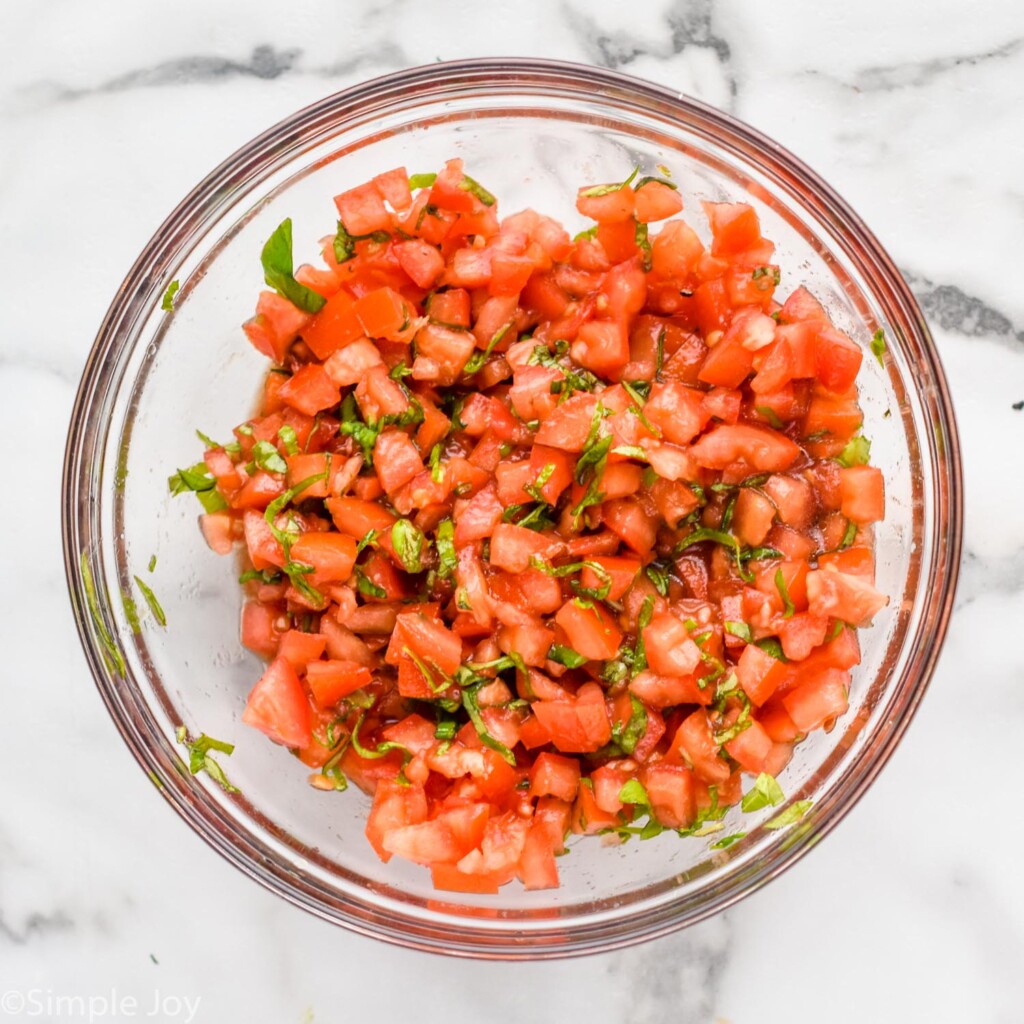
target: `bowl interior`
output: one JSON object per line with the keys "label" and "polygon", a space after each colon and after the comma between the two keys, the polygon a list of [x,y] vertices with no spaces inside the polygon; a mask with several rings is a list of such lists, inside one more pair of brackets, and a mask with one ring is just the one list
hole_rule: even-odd
{"label": "bowl interior", "polygon": [[[483,955],[539,955],[607,946],[698,918],[763,881],[818,838],[867,785],[916,705],[933,657],[925,634],[942,636],[944,600],[951,594],[950,545],[958,545],[958,519],[948,486],[956,470],[955,439],[934,354],[909,297],[880,269],[872,240],[852,237],[849,211],[809,187],[783,154],[759,153],[757,138],[702,107],[603,73],[542,69],[480,75],[470,66],[443,76],[432,69],[329,99],[262,137],[212,175],[170,218],[118,295],[88,367],[69,447],[67,540],[73,593],[100,688],[130,745],[176,807],[215,846],[261,880],[326,917],[398,942]],[[669,169],[681,189],[690,222],[707,237],[700,199],[753,202],[783,270],[783,294],[803,282],[823,301],[834,321],[866,348],[876,327],[886,327],[890,354],[883,366],[867,355],[860,384],[873,460],[885,474],[888,518],[877,529],[878,585],[894,599],[861,638],[864,662],[855,670],[850,709],[833,730],[802,743],[780,780],[788,798],[815,800],[814,810],[795,828],[774,833],[756,826],[778,810],[750,816],[733,809],[721,834],[747,830],[748,836],[725,851],[708,848],[716,837],[680,839],[670,834],[613,848],[592,839],[572,841],[559,890],[529,893],[514,885],[491,897],[436,893],[425,870],[398,860],[382,865],[362,834],[369,800],[353,788],[341,796],[312,789],[304,766],[240,722],[241,708],[262,664],[238,642],[240,595],[235,560],[211,554],[198,531],[194,498],[168,496],[167,475],[201,457],[195,429],[222,440],[253,409],[266,365],[239,330],[262,286],[260,247],[281,220],[292,217],[296,263],[316,260],[319,238],[334,229],[333,195],[393,166],[432,171],[454,155],[498,197],[503,214],[531,206],[583,228],[572,202],[577,184]],[[180,723],[237,745],[223,766],[240,793],[228,796],[205,776],[185,777],[173,734]],[[166,630],[146,617],[134,633],[119,599],[137,573],[153,588],[167,614]],[[105,665],[96,618],[120,650],[125,667]],[[182,281],[173,313],[160,312],[159,297],[172,277]],[[79,566],[83,553],[96,584],[91,610]]]}

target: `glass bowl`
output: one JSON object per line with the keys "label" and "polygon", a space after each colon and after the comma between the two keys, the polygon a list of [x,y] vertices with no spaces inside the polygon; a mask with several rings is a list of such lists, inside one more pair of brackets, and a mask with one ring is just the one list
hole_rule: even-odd
{"label": "glass bowl", "polygon": [[[953,411],[936,350],[913,297],[886,252],[846,204],[810,170],[775,143],[720,112],[663,88],[596,68],[530,60],[488,60],[426,66],[389,75],[329,97],[277,125],[235,153],[196,187],[158,229],[116,294],[88,359],[70,425],[63,489],[64,548],[68,581],[82,643],[102,697],[125,741],[166,800],[216,850],[259,882],[322,918],[393,943],[442,953],[495,958],[540,958],[604,950],[669,932],[719,911],[783,871],[833,828],[870,784],[900,740],[932,675],[953,603],[962,525],[959,451]],[[262,666],[237,639],[240,596],[234,563],[211,554],[197,529],[195,502],[168,496],[167,476],[199,457],[195,429],[220,438],[253,406],[266,365],[239,330],[261,286],[260,249],[275,226],[288,215],[295,221],[296,262],[315,258],[316,240],[333,221],[332,196],[391,166],[430,171],[454,155],[498,196],[506,213],[528,205],[578,223],[571,199],[579,182],[622,179],[634,165],[670,167],[693,216],[701,198],[753,203],[789,284],[807,283],[840,326],[866,347],[877,327],[885,328],[889,346],[883,366],[868,354],[860,380],[866,429],[887,487],[887,519],[877,528],[878,586],[894,598],[871,629],[862,631],[863,662],[855,672],[849,711],[831,731],[802,742],[780,780],[789,800],[813,800],[813,808],[797,826],[775,832],[759,827],[781,807],[749,816],[731,810],[724,834],[747,829],[747,837],[724,850],[670,834],[613,847],[594,839],[573,841],[557,891],[526,892],[513,883],[495,897],[433,892],[426,869],[396,861],[382,865],[362,835],[369,799],[356,791],[327,795],[306,784],[307,769],[239,720],[245,697]],[[237,745],[224,767],[239,793],[227,794],[205,775],[189,776],[174,734],[181,724]],[[166,630],[147,617],[135,629],[122,600],[137,573],[153,588],[167,614]],[[161,311],[161,298],[172,278],[182,282],[173,313]]]}

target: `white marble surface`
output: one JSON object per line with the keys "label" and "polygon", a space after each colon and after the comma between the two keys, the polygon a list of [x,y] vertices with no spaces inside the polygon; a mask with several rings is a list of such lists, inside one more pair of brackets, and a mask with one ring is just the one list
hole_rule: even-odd
{"label": "white marble surface", "polygon": [[[134,1015],[166,1020],[289,1022],[368,1020],[563,1022],[585,1013],[593,1024],[1012,1022],[1024,1020],[1024,890],[1020,738],[1024,730],[1024,654],[1016,641],[1024,621],[1024,409],[1024,307],[1020,238],[1024,235],[1024,17],[1016,0],[750,4],[737,0],[489,0],[360,0],[352,2],[29,0],[0,5],[0,423],[7,487],[0,514],[5,550],[1,634],[8,654],[0,678],[0,1024],[5,1020],[88,1020],[88,1007],[57,1000],[78,996],[137,998]],[[968,510],[965,571],[951,635],[931,690],[902,747],[873,789],[829,840],[781,879],[729,912],[669,939],[613,955],[559,963],[505,966],[453,962],[385,947],[319,923],[243,878],[196,839],[158,797],[123,747],[95,692],[72,630],[59,551],[58,492],[65,429],[79,373],[106,305],[128,266],[165,213],[210,167],[262,128],[329,91],[400,66],[497,52],[592,61],[663,82],[724,107],[779,139],[830,180],[872,226],[910,278],[935,331],[950,376],[962,430]],[[115,1019],[114,1011],[94,1002],[94,1020]]]}

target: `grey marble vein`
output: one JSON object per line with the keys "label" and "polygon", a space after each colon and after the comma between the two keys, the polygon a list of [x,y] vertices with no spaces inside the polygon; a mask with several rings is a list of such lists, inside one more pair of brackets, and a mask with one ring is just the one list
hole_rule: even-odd
{"label": "grey marble vein", "polygon": [[24,945],[36,938],[43,939],[57,932],[65,932],[73,929],[74,923],[64,912],[59,910],[49,914],[34,912],[27,916],[19,929],[9,923],[2,911],[0,911],[0,938],[17,945]]}
{"label": "grey marble vein", "polygon": [[713,53],[724,75],[730,98],[737,96],[738,86],[731,64],[732,49],[727,39],[716,31],[714,23],[714,5],[712,0],[678,0],[665,16],[664,44],[658,41],[663,35],[658,33],[653,44],[651,40],[619,31],[613,32],[603,30],[600,20],[591,15],[587,9],[580,9],[562,0],[563,16],[571,32],[576,34],[591,59],[596,63],[612,69],[627,69],[637,58],[654,56],[664,60],[692,48],[704,49]]}
{"label": "grey marble vein", "polygon": [[978,297],[967,293],[956,285],[936,282],[907,270],[902,270],[903,275],[911,286],[926,318],[941,329],[969,337],[984,337],[1014,344],[1024,341],[1024,327],[1017,324],[1007,315]]}
{"label": "grey marble vein", "polygon": [[211,55],[192,55],[163,61],[151,67],[132,69],[91,87],[77,88],[55,81],[43,81],[30,84],[20,91],[22,95],[32,95],[50,101],[71,100],[98,93],[120,92],[134,88],[224,81],[240,77],[248,77],[266,80],[274,79],[294,69],[302,53],[300,49],[277,50],[268,44],[254,47],[248,60],[237,60]]}
{"label": "grey marble vein", "polygon": [[390,41],[382,41],[374,46],[372,53],[358,52],[341,60],[315,65],[302,66],[303,49],[297,48],[275,49],[273,45],[262,44],[254,47],[248,59],[237,60],[215,55],[196,54],[163,61],[151,67],[136,68],[88,87],[75,87],[56,80],[40,80],[19,88],[15,94],[21,108],[37,109],[51,104],[143,88],[213,84],[246,78],[269,81],[296,74],[322,78],[345,78],[365,68],[381,70],[414,65],[421,62],[411,59],[401,47]]}
{"label": "grey marble vein", "polygon": [[957,593],[956,608],[963,608],[982,598],[989,598],[996,594],[1009,595],[1017,593],[1024,589],[1024,548],[1012,552],[1000,553],[998,557],[986,557],[967,547],[964,552],[961,564],[961,573]]}
{"label": "grey marble vein", "polygon": [[1016,38],[1000,46],[981,52],[946,56],[917,61],[910,61],[864,68],[848,79],[841,79],[822,71],[811,71],[807,73],[833,78],[856,92],[880,92],[928,86],[937,78],[964,67],[972,67],[1017,56],[1024,50],[1024,39]]}
{"label": "grey marble vein", "polygon": [[727,966],[732,933],[728,915],[722,915],[665,938],[649,946],[634,947],[615,956],[610,962],[609,973],[629,994],[629,1001],[621,1010],[620,1020],[626,1024],[705,1024],[713,1019],[720,980]]}

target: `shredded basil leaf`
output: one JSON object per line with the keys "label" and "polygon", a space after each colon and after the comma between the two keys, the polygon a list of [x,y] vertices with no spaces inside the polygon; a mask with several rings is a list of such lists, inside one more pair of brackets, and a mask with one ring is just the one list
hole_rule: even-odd
{"label": "shredded basil leaf", "polygon": [[195,740],[189,740],[186,726],[180,726],[176,731],[176,740],[189,751],[189,770],[192,775],[196,775],[203,770],[228,793],[238,792],[237,788],[230,783],[218,762],[210,755],[212,750],[229,756],[233,753],[234,745],[208,736],[204,733]]}
{"label": "shredded basil leaf", "polygon": [[671,181],[661,177],[649,176],[642,176],[633,187],[634,191],[638,191],[647,184],[652,183],[657,183],[665,186],[673,190],[678,191],[678,186]]}
{"label": "shredded basil leaf", "polygon": [[278,431],[278,436],[285,447],[288,455],[296,455],[299,451],[299,447],[295,430],[290,424],[284,424]]}
{"label": "shredded basil leaf", "polygon": [[648,577],[655,588],[662,597],[668,597],[669,591],[670,576],[668,569],[655,562],[645,567],[645,572]]}
{"label": "shredded basil leaf", "polygon": [[851,438],[840,453],[836,460],[843,467],[866,465],[870,457],[871,441],[862,435],[858,434]]}
{"label": "shredded basil leaf", "polygon": [[791,618],[795,611],[795,606],[789,594],[787,584],[781,568],[776,570],[774,578],[775,585],[783,601],[784,607],[783,618]]}
{"label": "shredded basil leaf", "polygon": [[264,245],[261,255],[261,260],[267,285],[298,308],[310,313],[317,313],[325,304],[325,299],[316,292],[297,281],[293,275],[292,223],[291,218],[286,218],[278,227]]}
{"label": "shredded basil leaf", "polygon": [[773,429],[780,430],[784,429],[785,425],[773,409],[767,406],[755,406],[755,411],[765,419]]}
{"label": "shredded basil leaf", "polygon": [[287,472],[287,465],[275,445],[268,441],[263,440],[256,443],[253,447],[253,457],[256,464],[259,468],[269,472],[283,474]]}
{"label": "shredded basil leaf", "polygon": [[487,729],[486,725],[482,718],[477,700],[477,693],[479,685],[462,689],[462,704],[482,743],[494,750],[509,764],[514,768],[517,763],[514,753],[505,745],[493,737]]}
{"label": "shredded basil leaf", "polygon": [[359,756],[365,759],[377,759],[382,758],[392,751],[402,752],[404,761],[411,760],[412,754],[408,748],[401,744],[389,741],[380,742],[375,749],[364,747],[359,738],[359,731],[365,720],[365,713],[359,716],[352,731],[351,738],[351,746]]}
{"label": "shredded basil leaf", "polygon": [[510,321],[497,331],[488,343],[484,350],[479,350],[473,353],[463,369],[463,375],[468,376],[475,375],[485,364],[497,346],[514,323]]}
{"label": "shredded basil leaf", "polygon": [[433,446],[429,458],[429,464],[431,475],[431,479],[436,483],[440,483],[443,478],[443,468],[441,464],[441,457],[443,453],[443,445],[439,442]]}
{"label": "shredded basil leaf", "polygon": [[870,344],[871,350],[875,356],[880,366],[884,366],[884,356],[887,350],[887,347],[884,330],[880,328],[874,333]]}
{"label": "shredded basil leaf", "polygon": [[743,640],[748,643],[752,642],[752,633],[750,627],[747,623],[740,621],[726,620],[724,626],[726,632]]}
{"label": "shredded basil leaf", "polygon": [[433,185],[437,177],[436,173],[417,173],[409,176],[409,188],[413,191],[420,189],[429,187]]}
{"label": "shredded basil leaf", "polygon": [[474,179],[469,176],[464,174],[462,179],[458,184],[459,189],[468,192],[476,197],[481,202],[488,207],[495,205],[496,201],[495,196]]}
{"label": "shredded basil leaf", "polygon": [[768,806],[777,806],[786,799],[779,783],[769,774],[763,772],[758,775],[753,786],[743,797],[741,803],[741,811],[749,813]]}
{"label": "shredded basil leaf", "polygon": [[628,177],[623,182],[597,185],[581,190],[579,194],[583,197],[592,198],[603,196],[624,189],[629,186],[639,173],[639,166],[636,166]]}
{"label": "shredded basil leaf", "polygon": [[547,654],[548,660],[554,661],[568,668],[578,668],[587,663],[588,659],[571,648],[563,645],[553,644]]}
{"label": "shredded basil leaf", "polygon": [[813,805],[813,800],[802,800],[795,802],[784,810],[781,814],[765,823],[763,827],[770,830],[780,829],[791,825],[800,820]]}
{"label": "shredded basil leaf", "polygon": [[843,537],[837,550],[844,550],[852,545],[857,536],[858,526],[854,521],[850,520],[844,533]]}
{"label": "shredded basil leaf", "polygon": [[391,534],[392,544],[396,555],[406,571],[415,574],[423,571],[422,557],[425,544],[425,538],[423,533],[407,519],[398,519],[392,526]]}
{"label": "shredded basil leaf", "polygon": [[371,529],[362,537],[357,544],[356,551],[357,557],[367,546],[376,546],[378,535],[376,529]]}
{"label": "shredded basil leaf", "polygon": [[437,525],[435,538],[439,559],[438,575],[443,579],[451,576],[457,567],[458,561],[454,546],[454,525],[451,519],[446,519]]}
{"label": "shredded basil leaf", "polygon": [[785,663],[789,661],[784,654],[781,643],[776,637],[767,637],[756,641],[756,645],[777,660]]}
{"label": "shredded basil leaf", "polygon": [[548,463],[543,467],[535,480],[531,483],[523,486],[523,490],[532,497],[535,501],[542,502],[549,504],[544,497],[542,493],[542,488],[546,485],[553,475],[557,467],[552,463]]}
{"label": "shredded basil leaf", "polygon": [[175,279],[170,282],[161,300],[161,309],[164,311],[173,311],[174,307],[174,298],[180,287],[179,281]]}
{"label": "shredded basil leaf", "polygon": [[357,589],[361,594],[379,599],[383,599],[387,596],[385,589],[372,582],[360,568],[356,568],[355,574]]}
{"label": "shredded basil leaf", "polygon": [[133,576],[148,605],[153,616],[159,625],[166,627],[167,623],[166,615],[161,606],[153,591],[137,574]]}
{"label": "shredded basil leaf", "polygon": [[725,849],[747,836],[747,832],[737,832],[724,837],[710,844],[710,849]]}

